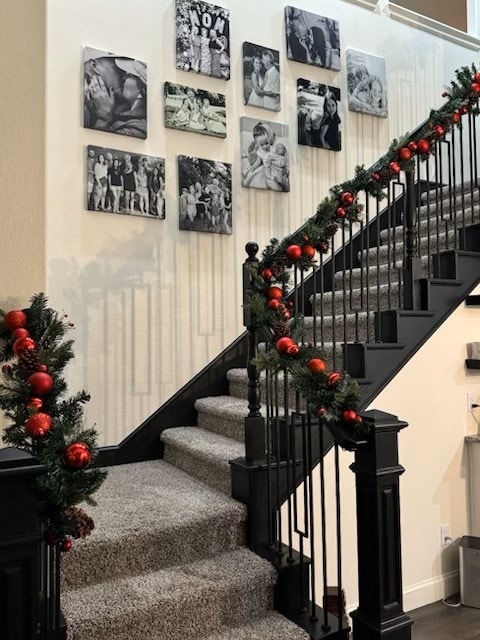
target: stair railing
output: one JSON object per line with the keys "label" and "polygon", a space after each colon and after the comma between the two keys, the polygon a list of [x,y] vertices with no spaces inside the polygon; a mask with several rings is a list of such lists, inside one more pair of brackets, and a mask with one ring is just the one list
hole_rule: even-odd
{"label": "stair railing", "polygon": [[[396,627],[399,640],[409,640],[411,622],[402,607],[398,478],[404,470],[398,464],[397,433],[406,425],[390,415],[377,412],[358,415],[358,390],[348,377],[355,378],[360,389],[369,382],[365,351],[391,345],[397,313],[429,309],[430,279],[451,278],[456,249],[469,250],[467,228],[479,221],[478,147],[477,143],[479,75],[474,67],[460,70],[448,93],[448,102],[412,133],[392,143],[389,151],[367,171],[359,166],[353,179],[333,188],[313,219],[284,241],[270,244],[259,259],[257,243],[246,244],[247,258],[244,267],[244,318],[248,333],[248,416],[245,422],[246,458],[232,462],[232,495],[249,505],[248,538],[250,546],[279,567],[276,607],[310,632],[311,638],[348,637],[342,591],[340,448],[356,451],[352,470],[356,473],[359,582],[359,608],[352,614],[354,640],[381,638]],[[333,496],[334,523],[328,523],[327,496]],[[334,453],[333,466],[323,457],[331,447]],[[327,549],[329,533],[335,541],[335,550]],[[365,407],[369,396],[364,394],[361,401]],[[266,369],[262,379],[258,369]]]}

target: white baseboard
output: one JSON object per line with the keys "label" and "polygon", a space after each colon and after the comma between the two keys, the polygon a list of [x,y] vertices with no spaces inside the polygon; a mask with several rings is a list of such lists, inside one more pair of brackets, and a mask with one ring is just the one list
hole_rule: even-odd
{"label": "white baseboard", "polygon": [[459,571],[452,571],[441,576],[418,583],[405,588],[403,593],[404,609],[406,612],[437,601],[454,594],[459,593]]}

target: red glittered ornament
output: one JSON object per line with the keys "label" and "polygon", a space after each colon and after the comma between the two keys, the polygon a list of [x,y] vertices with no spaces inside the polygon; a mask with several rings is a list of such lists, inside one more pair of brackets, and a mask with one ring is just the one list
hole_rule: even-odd
{"label": "red glittered ornament", "polygon": [[436,125],[438,126],[435,126],[435,133],[437,137],[441,137],[444,136],[445,132],[445,128],[440,125]]}
{"label": "red glittered ornament", "polygon": [[29,337],[30,334],[29,334],[28,330],[22,327],[15,329],[12,333],[12,337],[16,340],[23,338]]}
{"label": "red glittered ornament", "polygon": [[51,416],[45,413],[40,412],[32,415],[28,418],[25,424],[25,428],[27,436],[34,438],[39,438],[44,437],[51,428],[53,421]]}
{"label": "red glittered ornament", "polygon": [[48,369],[46,365],[44,364],[40,364],[38,367],[38,371],[42,372],[46,372]]}
{"label": "red glittered ornament", "polygon": [[289,311],[285,309],[283,312],[283,317],[285,320],[289,320],[291,316],[291,315]]}
{"label": "red glittered ornament", "polygon": [[480,94],[480,83],[476,82],[473,82],[471,86],[471,90],[476,94]]}
{"label": "red glittered ornament", "polygon": [[275,346],[277,350],[281,353],[287,353],[288,348],[294,344],[292,339],[287,336],[284,336],[278,339],[275,345]]}
{"label": "red glittered ornament", "polygon": [[89,448],[84,442],[77,442],[69,445],[65,448],[63,456],[64,461],[67,467],[76,470],[80,470],[86,467],[91,462],[91,453]]}
{"label": "red glittered ornament", "polygon": [[279,300],[283,296],[283,292],[281,288],[276,286],[271,286],[267,291],[267,296],[270,300],[275,299]]}
{"label": "red glittered ornament", "polygon": [[307,244],[302,246],[302,255],[308,258],[313,259],[315,255],[315,249],[311,244]]}
{"label": "red glittered ornament", "polygon": [[416,153],[417,151],[417,143],[414,141],[410,141],[407,146],[409,150],[413,153]]}
{"label": "red glittered ornament", "polygon": [[37,346],[35,341],[30,337],[26,337],[20,338],[14,341],[12,349],[14,353],[18,355],[24,351],[29,350],[35,350]]}
{"label": "red glittered ornament", "polygon": [[322,242],[321,244],[320,242],[319,248],[322,254],[323,253],[327,253],[329,249],[329,245],[328,242]]}
{"label": "red glittered ornament", "polygon": [[477,83],[480,83],[480,72],[476,72],[472,78],[473,81]]}
{"label": "red glittered ornament", "polygon": [[337,218],[345,218],[346,214],[346,210],[342,207],[338,207],[336,211],[336,214]]}
{"label": "red glittered ornament", "polygon": [[40,410],[43,406],[43,402],[41,398],[33,397],[26,403],[27,410],[31,413],[35,413]]}
{"label": "red glittered ornament", "polygon": [[381,178],[380,174],[377,172],[372,172],[371,175],[371,177],[374,181],[379,182],[380,182]]}
{"label": "red glittered ornament", "polygon": [[354,196],[351,192],[347,191],[343,192],[342,192],[340,196],[340,200],[343,205],[348,207],[352,205],[354,201]]}
{"label": "red glittered ornament", "polygon": [[298,345],[296,343],[292,343],[287,349],[286,351],[287,355],[292,356],[294,356],[298,354],[299,350],[300,350]]}
{"label": "red glittered ornament", "polygon": [[64,552],[68,552],[72,547],[72,541],[69,539],[65,539],[61,542],[60,547],[61,551]]}
{"label": "red glittered ornament", "polygon": [[357,414],[354,410],[350,409],[349,409],[342,411],[342,419],[344,422],[351,423],[356,422],[357,418]]}
{"label": "red glittered ornament", "polygon": [[322,359],[318,358],[313,358],[308,361],[306,366],[311,372],[315,374],[324,372],[326,368],[325,362]]}
{"label": "red glittered ornament", "polygon": [[460,113],[458,112],[454,112],[452,115],[451,119],[453,123],[457,123],[460,121],[461,117]]}
{"label": "red glittered ornament", "polygon": [[29,377],[27,381],[30,385],[33,392],[37,395],[41,396],[46,395],[52,391],[53,387],[53,380],[51,376],[47,373],[43,372],[36,372]]}
{"label": "red glittered ornament", "polygon": [[340,382],[341,378],[341,374],[337,372],[333,372],[328,375],[327,380],[327,385],[330,387],[334,387]]}
{"label": "red glittered ornament", "polygon": [[323,417],[327,414],[327,410],[326,407],[322,406],[321,406],[318,411],[318,415],[319,417]]}
{"label": "red glittered ornament", "polygon": [[397,163],[399,162],[391,161],[388,166],[390,171],[394,174],[398,174],[400,171],[400,165]]}
{"label": "red glittered ornament", "polygon": [[417,144],[417,148],[418,152],[422,154],[426,154],[430,149],[430,143],[428,139],[420,139]]}
{"label": "red glittered ornament", "polygon": [[398,156],[399,160],[406,162],[410,160],[412,156],[412,151],[407,147],[403,147],[398,151]]}
{"label": "red glittered ornament", "polygon": [[288,246],[285,253],[286,253],[287,258],[292,261],[296,261],[300,259],[302,255],[302,250],[300,246],[295,244],[291,244],[293,245]]}
{"label": "red glittered ornament", "polygon": [[277,299],[270,299],[267,305],[269,309],[273,310],[277,310],[278,309],[280,305],[280,301]]}
{"label": "red glittered ornament", "polygon": [[11,310],[5,315],[4,319],[4,323],[7,329],[13,331],[18,328],[25,326],[27,322],[27,318],[25,313],[20,310]]}
{"label": "red glittered ornament", "polygon": [[270,269],[265,269],[260,273],[261,277],[265,280],[269,280],[271,279],[273,274],[272,273]]}

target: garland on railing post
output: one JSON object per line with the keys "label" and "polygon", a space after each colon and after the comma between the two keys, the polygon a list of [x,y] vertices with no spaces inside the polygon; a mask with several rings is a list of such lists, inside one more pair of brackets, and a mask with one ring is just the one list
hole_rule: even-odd
{"label": "garland on railing post", "polygon": [[[361,166],[356,166],[354,178],[331,188],[330,193],[319,205],[315,215],[296,232],[280,241],[274,237],[263,251],[262,259],[251,272],[251,284],[248,302],[256,329],[268,329],[275,346],[254,359],[255,367],[276,372],[282,370],[289,373],[292,383],[307,400],[310,411],[332,427],[349,429],[354,437],[362,438],[368,427],[357,414],[358,400],[358,387],[347,375],[335,371],[327,372],[322,352],[316,345],[304,345],[302,338],[303,331],[301,318],[290,319],[291,304],[288,300],[288,292],[292,285],[290,271],[293,266],[304,272],[316,267],[315,257],[317,252],[326,253],[329,249],[329,242],[341,224],[357,222],[362,209],[357,196],[363,191],[367,197],[384,198],[384,188],[403,171],[412,178],[416,160],[425,161],[435,150],[435,141],[442,140],[450,128],[462,126],[462,116],[469,113],[479,114],[480,73],[473,64],[457,70],[455,78],[441,95],[448,100],[437,110],[432,110],[427,121],[412,134],[393,140],[387,152],[368,170]],[[418,275],[414,253],[410,262],[413,280],[410,305],[414,305],[414,282]]]}
{"label": "garland on railing post", "polygon": [[47,305],[47,298],[41,293],[32,297],[30,307],[22,310],[16,309],[0,315],[0,361],[4,362],[0,382],[0,407],[11,422],[2,436],[5,443],[28,452],[46,467],[46,473],[39,478],[36,485],[41,517],[46,526],[46,541],[51,544],[59,544],[62,551],[68,551],[72,544],[71,538],[87,537],[94,527],[93,519],[78,504],[85,501],[91,505],[96,504],[91,496],[102,483],[106,475],[102,470],[91,468],[95,453],[97,435],[95,429],[83,429],[83,405],[91,398],[84,390],[66,399],[66,384],[62,374],[64,367],[73,357],[72,340],[61,342],[67,331],[73,327],[65,314],[61,316]]}

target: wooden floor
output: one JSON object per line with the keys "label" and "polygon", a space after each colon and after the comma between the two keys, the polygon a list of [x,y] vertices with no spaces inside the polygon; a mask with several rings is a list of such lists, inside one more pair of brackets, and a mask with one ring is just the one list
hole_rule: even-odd
{"label": "wooden floor", "polygon": [[[455,608],[449,607],[440,602],[438,602],[406,613],[415,621],[412,628],[412,640],[480,640],[480,609],[463,606]],[[456,601],[459,597],[455,597],[451,600]]]}

